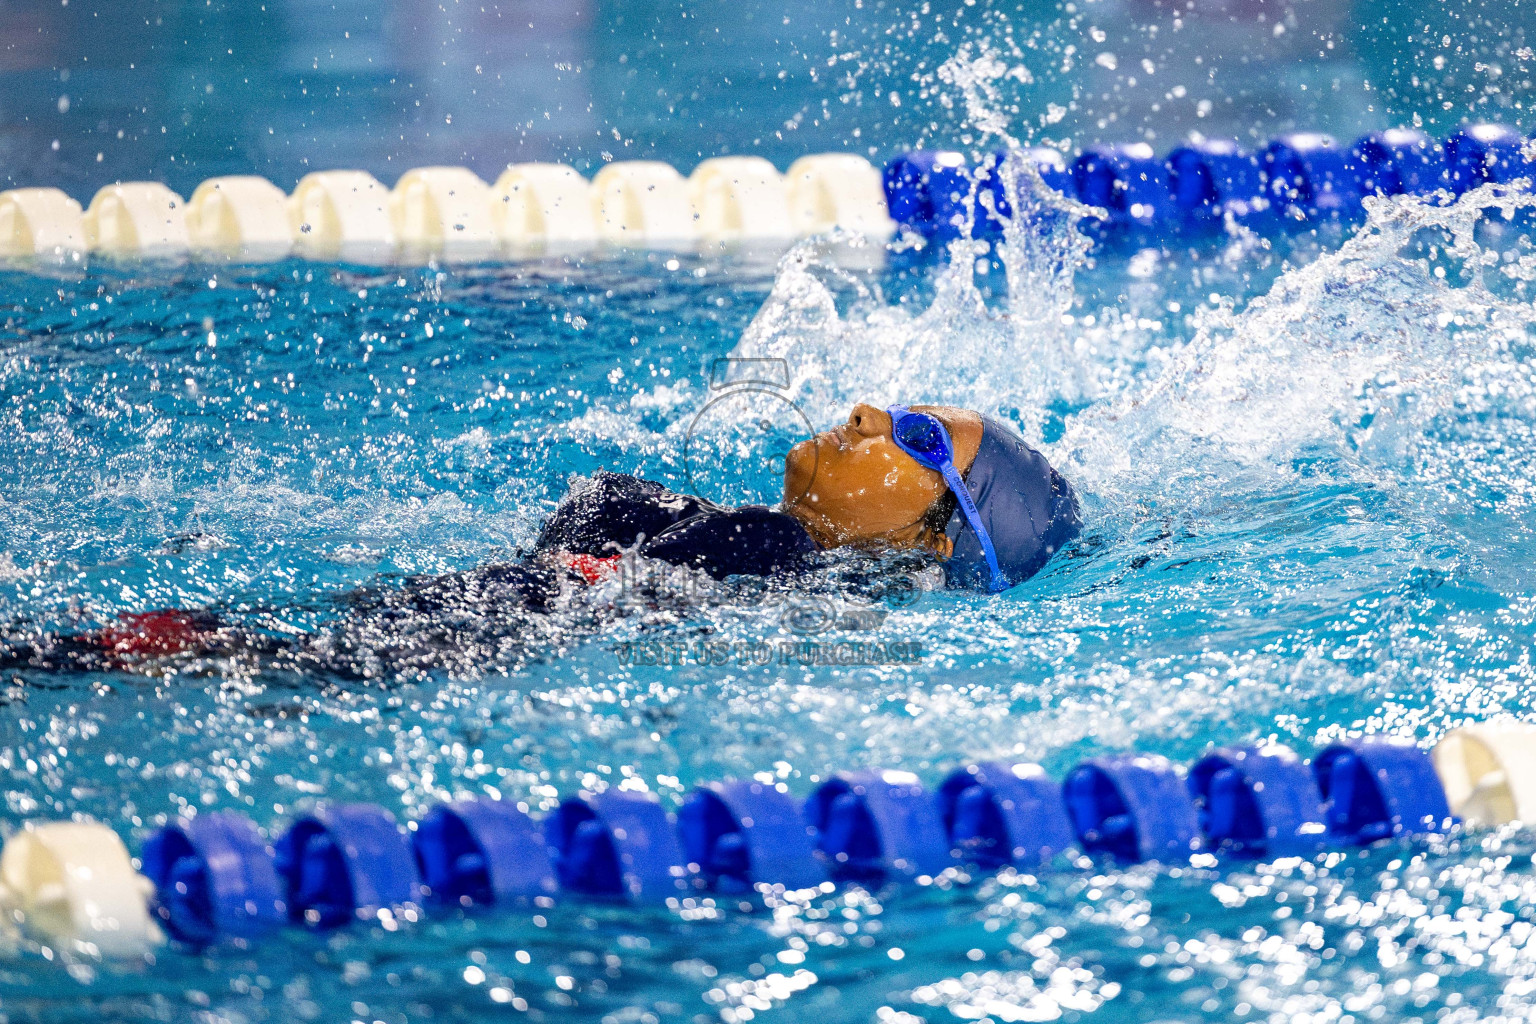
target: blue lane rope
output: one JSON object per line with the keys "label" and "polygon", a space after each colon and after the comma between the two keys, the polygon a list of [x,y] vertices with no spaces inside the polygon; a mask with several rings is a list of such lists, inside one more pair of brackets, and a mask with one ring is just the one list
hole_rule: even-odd
{"label": "blue lane rope", "polygon": [[[1439,144],[1419,130],[1397,129],[1366,135],[1346,150],[1329,135],[1299,132],[1276,138],[1257,151],[1246,151],[1230,140],[1208,140],[1181,146],[1160,159],[1146,143],[1088,147],[1069,166],[1053,148],[1031,148],[1018,155],[1033,165],[1049,187],[1107,212],[1106,229],[1148,233],[1220,225],[1228,215],[1252,227],[1289,219],[1313,222],[1358,218],[1366,195],[1430,194],[1443,189],[1456,196],[1488,182],[1503,184],[1536,176],[1536,163],[1524,155],[1525,138],[1503,124],[1466,125]],[[940,241],[962,236],[969,222],[973,238],[997,237],[1002,233],[1002,217],[1009,216],[1006,153],[993,153],[973,166],[958,151],[918,150],[896,156],[883,168],[883,183],[891,218],[917,233]]]}
{"label": "blue lane rope", "polygon": [[326,804],[296,820],[272,843],[238,813],[210,813],[162,827],[143,846],[142,868],[157,888],[154,909],[172,937],[193,946],[254,939],[290,923],[327,930],[359,920],[408,919],[429,908],[550,906],[556,896],[656,905],[700,894],[743,895],[763,887],[805,891],[837,882],[868,885],[931,880],[950,868],[1039,870],[1070,867],[1073,852],[1120,863],[1185,862],[1198,851],[1239,859],[1300,856],[1402,836],[1444,834],[1457,826],[1428,754],[1413,743],[1370,737],[1334,743],[1309,762],[1282,746],[1219,748],[1202,757],[1187,774],[1163,757],[1136,754],[1094,757],[1073,768],[1060,785],[1036,765],[987,762],[957,768],[930,794],[910,772],[879,769],[840,773],[822,782],[801,805],[778,783],[739,781],[699,785],[673,816],[650,794],[616,791],[569,795],[540,823],[508,802],[483,798],[432,807],[409,833],[384,808],[367,804]]}

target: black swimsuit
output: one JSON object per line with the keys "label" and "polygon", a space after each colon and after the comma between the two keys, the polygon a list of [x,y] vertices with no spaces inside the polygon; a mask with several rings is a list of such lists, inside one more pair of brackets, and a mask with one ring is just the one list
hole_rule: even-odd
{"label": "black swimsuit", "polygon": [[760,506],[724,507],[700,498],[668,491],[658,483],[604,471],[564,498],[538,538],[535,551],[607,556],[632,548],[641,556],[702,570],[718,580],[734,575],[770,576],[800,570],[818,548],[800,523],[791,516]]}
{"label": "black swimsuit", "polygon": [[[297,634],[223,617],[216,609],[188,612],[172,610],[120,617],[123,622],[88,632],[0,636],[0,668],[54,671],[128,670],[172,656],[250,658],[277,669],[361,679],[419,677],[434,671],[473,672],[541,648],[542,640],[558,641],[561,631],[604,628],[611,615],[572,602],[569,615],[528,614],[560,611],[560,597],[618,571],[617,560],[624,553],[702,572],[713,578],[793,579],[824,563],[817,545],[796,518],[763,506],[726,507],[629,475],[601,472],[574,487],[558,504],[527,558],[350,591],[338,600],[346,614],[326,617],[310,631]],[[841,559],[822,585],[851,586],[866,599],[878,600],[913,590],[912,579],[895,570],[931,565],[931,554],[911,552],[880,559]]]}
{"label": "black swimsuit", "polygon": [[412,578],[400,589],[367,588],[347,597],[354,612],[378,608],[407,609],[415,614],[457,610],[483,612],[506,606],[548,611],[567,584],[593,582],[569,556],[609,559],[631,551],[640,556],[703,571],[714,578],[791,575],[807,568],[817,546],[795,518],[762,506],[724,507],[694,496],[668,491],[663,485],[629,475],[601,471],[563,497],[537,539],[531,557],[523,561],[491,564],[437,576]]}
{"label": "black swimsuit", "polygon": [[367,586],[339,598],[347,614],[322,623],[313,633],[281,636],[226,620],[214,610],[159,612],[123,617],[123,623],[84,633],[0,637],[0,667],[68,671],[119,670],[172,655],[253,656],[297,669],[351,677],[414,673],[477,661],[509,644],[526,644],[553,625],[539,622],[548,616],[527,614],[554,611],[561,594],[615,571],[610,561],[624,552],[704,572],[714,578],[792,576],[809,567],[818,547],[795,518],[762,506],[725,507],[628,475],[600,472],[564,497],[540,534],[530,557],[434,576],[414,577],[397,586]]}

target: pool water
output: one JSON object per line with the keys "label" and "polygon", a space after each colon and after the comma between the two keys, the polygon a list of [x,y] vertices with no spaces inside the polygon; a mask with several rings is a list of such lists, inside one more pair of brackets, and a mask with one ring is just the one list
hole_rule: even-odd
{"label": "pool water", "polygon": [[[335,657],[311,667],[253,655],[164,661],[141,673],[6,671],[0,677],[0,832],[27,820],[90,814],[131,841],[181,813],[235,809],[275,832],[317,799],[378,801],[407,822],[452,797],[496,794],[542,813],[575,789],[646,789],[673,807],[696,782],[767,772],[802,797],[833,770],[906,767],[931,784],[966,758],[1034,759],[1058,777],[1085,755],[1140,749],[1188,762],[1212,744],[1277,739],[1306,753],[1340,735],[1396,732],[1426,744],[1463,722],[1532,711],[1536,470],[1536,263],[1529,201],[1483,190],[1452,206],[1374,202],[1369,222],[1175,240],[1114,239],[1085,255],[1066,232],[944,252],[816,240],[789,250],[678,251],[447,267],[94,263],[0,272],[0,641],[100,626],[148,608],[206,608],[266,636],[318,636]],[[507,159],[566,159],[587,172],[609,159],[761,153],[783,166],[806,151],[849,148],[877,159],[924,141],[986,150],[1000,139],[1170,142],[1192,129],[1254,141],[1296,127],[1354,133],[1417,121],[1438,135],[1468,116],[1521,122],[1529,90],[1524,12],[1443,4],[1249,5],[1066,4],[1060,9],[867,3],[841,14],[751,3],[680,10],[573,2],[535,11],[532,34],[490,5],[258,5],[206,3],[95,11],[80,3],[32,11],[39,47],[13,47],[1,117],[10,184],[60,184],[81,198],[117,177],[153,176],[183,191],[212,173],[265,173],[286,188],[310,169],[355,163],[392,182],[406,165],[457,161],[492,177]],[[434,914],[420,922],[278,936],[252,948],[166,949],[144,964],[71,960],[0,932],[0,1021],[491,1021],[1283,1021],[1301,1024],[1528,1019],[1536,1010],[1531,834],[1507,829],[1269,863],[1091,864],[871,892],[854,888],[769,910],[703,903],[665,911],[566,901],[549,910]],[[1033,580],[1000,597],[870,586],[860,558],[836,559],[815,588],[724,588],[654,566],[563,598],[549,616],[382,617],[358,614],[354,591],[519,556],[566,488],[605,467],[730,501],[772,501],[784,447],[860,402],[952,402],[1010,419],[1072,480],[1084,502],[1084,536]],[[861,644],[857,665],[815,653]],[[877,578],[914,578],[898,560]]]}
{"label": "pool water", "polygon": [[[856,401],[948,401],[1008,417],[1045,449],[1084,497],[1085,535],[1035,579],[1001,597],[939,591],[883,602],[858,587],[742,595],[663,578],[643,602],[614,582],[569,597],[552,616],[456,623],[458,643],[426,663],[374,658],[353,675],[272,668],[255,658],[166,663],[151,674],[9,672],[0,717],[0,763],[10,820],[90,814],[135,837],[185,810],[236,809],[273,828],[317,798],[376,800],[408,820],[436,801],[490,792],[546,810],[562,793],[622,784],[674,804],[694,782],[767,771],[801,795],[835,769],[900,765],[932,782],[965,756],[1036,759],[1057,775],[1086,754],[1135,748],[1187,761],[1211,743],[1274,738],[1306,750],[1346,732],[1400,732],[1427,741],[1464,720],[1529,711],[1536,391],[1527,200],[1480,191],[1452,207],[1380,202],[1363,230],[1232,237],[1172,251],[1106,247],[1058,291],[1011,302],[1005,280],[1018,252],[892,255],[815,242],[777,253],[649,254],[541,264],[395,269],[311,265],[96,267],[80,274],[10,274],[0,355],[1,517],[0,618],[10,636],[108,623],[121,611],[204,606],[263,630],[338,630],[346,590],[516,556],[573,477],[608,467],[766,502],[774,453],[800,429],[790,407],[824,428]],[[570,902],[549,911],[437,915],[411,926],[283,935],[252,950],[165,950],[150,964],[61,963],[28,946],[0,967],[0,1002],[9,1020],[483,1019],[510,1011],[559,1020],[834,1020],[1475,1019],[1522,1016],[1530,1005],[1531,840],[1513,832],[1397,843],[1300,862],[1090,868],[873,893],[853,890],[768,912],[709,906],[643,911]],[[916,663],[843,665],[690,656],[701,642],[736,651],[812,638],[908,644]],[[699,417],[746,358],[780,364],[786,376],[731,416]],[[350,650],[384,648],[408,622],[379,624]],[[795,618],[809,598],[833,617]]]}

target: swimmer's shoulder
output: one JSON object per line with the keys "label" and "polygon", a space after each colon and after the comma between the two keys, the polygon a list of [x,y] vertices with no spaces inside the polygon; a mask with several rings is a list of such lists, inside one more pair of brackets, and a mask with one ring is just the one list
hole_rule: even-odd
{"label": "swimmer's shoulder", "polygon": [[627,474],[601,470],[588,477],[574,479],[568,492],[560,501],[541,532],[535,548],[541,551],[558,550],[599,555],[611,554],[615,548],[630,548],[643,537],[653,537],[682,520],[720,507],[702,499],[672,491],[660,483]]}
{"label": "swimmer's shoulder", "polygon": [[793,517],[765,506],[749,505],[733,508],[717,506],[681,521],[640,546],[640,553],[647,557],[700,569],[717,578],[735,575],[767,576],[800,570],[819,549],[803,526]]}

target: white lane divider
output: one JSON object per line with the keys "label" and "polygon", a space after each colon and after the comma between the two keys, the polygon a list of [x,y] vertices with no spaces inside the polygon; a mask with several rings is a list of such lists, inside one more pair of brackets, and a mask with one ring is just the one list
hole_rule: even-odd
{"label": "white lane divider", "polygon": [[614,245],[632,247],[664,247],[691,243],[698,235],[686,180],[670,165],[655,160],[609,163],[591,181],[593,211],[599,236],[604,241]]}
{"label": "white lane divider", "polygon": [[862,234],[870,238],[883,240],[895,233],[895,223],[888,215],[880,171],[866,160],[854,154],[839,153],[807,156],[793,162],[785,176],[791,224],[796,234],[804,236],[826,233],[837,228]]}
{"label": "white lane divider", "polygon": [[1443,783],[1452,812],[1463,818],[1469,826],[1493,827],[1515,821],[1536,825],[1536,724],[1515,722],[1489,722],[1463,727],[1447,732],[1433,751],[1433,762]]}
{"label": "white lane divider", "polygon": [[135,871],[124,843],[110,828],[93,821],[30,824],[10,837],[0,852],[0,886],[11,909],[20,913],[25,930],[36,940],[79,954],[119,957],[141,956],[165,941],[147,906],[154,886]]}
{"label": "white lane divider", "polygon": [[355,170],[333,170],[311,173],[300,180],[289,200],[289,219],[296,253],[315,260],[343,259],[364,262],[383,262],[393,258],[399,243],[390,210],[390,191],[369,173]]}
{"label": "white lane divider", "polygon": [[474,173],[463,167],[424,167],[405,172],[391,194],[390,207],[403,258],[413,261],[443,257],[451,259],[484,259],[497,254],[500,247],[491,218],[491,188]]}
{"label": "white lane divider", "polygon": [[790,218],[788,196],[784,179],[769,161],[760,157],[725,157],[704,160],[689,177],[689,191],[701,238],[710,242],[733,242],[790,239],[795,233]]}
{"label": "white lane divider", "polygon": [[0,192],[0,257],[54,256],[61,257],[84,252],[86,248],[82,209],[79,203],[57,188],[22,188]]}
{"label": "white lane divider", "polygon": [[597,239],[591,186],[575,169],[565,165],[548,163],[527,163],[510,166],[500,175],[492,189],[492,216],[498,235],[512,253],[547,247],[575,248],[593,245]]}
{"label": "white lane divider", "polygon": [[97,192],[83,216],[85,240],[89,251],[114,255],[173,256],[184,254],[189,246],[184,200],[159,182],[128,182],[108,186]]}
{"label": "white lane divider", "polygon": [[228,176],[204,180],[192,194],[186,212],[188,232],[192,247],[197,250],[257,260],[275,260],[285,258],[293,248],[293,236],[287,210],[288,197],[273,183],[259,176]]}
{"label": "white lane divider", "polygon": [[893,233],[878,169],[856,154],[825,154],[800,158],[785,177],[760,156],[705,159],[686,180],[674,167],[656,160],[606,164],[590,182],[568,165],[530,162],[507,167],[492,187],[464,167],[423,167],[405,172],[392,191],[364,170],[331,170],[307,174],[288,197],[267,179],[252,175],[222,176],[202,182],[186,202],[160,182],[126,182],[102,188],[85,209],[58,188],[23,188],[0,192],[0,258],[100,253],[121,256],[177,256],[192,252],[254,260],[277,260],[292,254],[311,259],[368,262],[484,259],[548,251],[576,251],[600,244],[636,248],[680,248],[697,243],[783,242],[840,228],[882,241]]}

